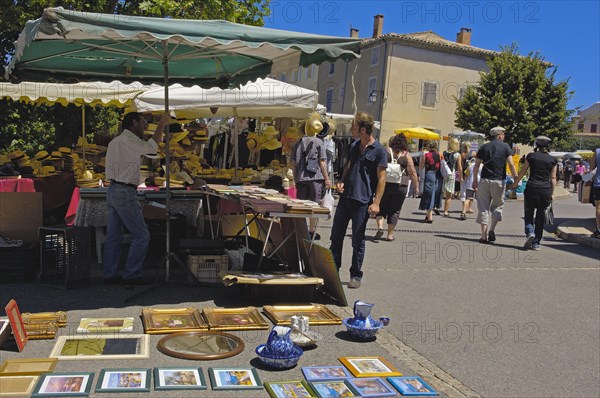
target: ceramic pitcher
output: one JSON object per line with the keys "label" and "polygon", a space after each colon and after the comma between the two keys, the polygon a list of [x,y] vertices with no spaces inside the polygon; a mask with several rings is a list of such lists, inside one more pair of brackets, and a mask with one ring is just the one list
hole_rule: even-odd
{"label": "ceramic pitcher", "polygon": [[373,325],[373,320],[370,315],[372,309],[374,304],[364,302],[358,299],[354,304],[354,317],[352,321],[354,326],[361,327],[369,328]]}
{"label": "ceramic pitcher", "polygon": [[274,356],[284,357],[289,356],[293,352],[294,344],[290,337],[291,328],[282,326],[276,326],[271,329],[266,346],[267,352]]}

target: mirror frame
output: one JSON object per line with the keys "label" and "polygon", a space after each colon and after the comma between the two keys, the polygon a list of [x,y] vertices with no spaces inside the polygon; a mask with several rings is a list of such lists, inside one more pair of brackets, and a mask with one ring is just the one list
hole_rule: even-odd
{"label": "mirror frame", "polygon": [[[186,331],[184,332],[176,332],[161,338],[157,344],[157,349],[164,354],[177,358],[197,360],[212,360],[226,358],[234,356],[244,351],[245,345],[242,339],[232,334],[214,331]],[[216,354],[191,354],[182,352],[168,348],[167,344],[170,340],[179,338],[180,337],[205,337],[207,336],[216,336],[225,337],[234,340],[239,346],[235,349],[224,353]]]}

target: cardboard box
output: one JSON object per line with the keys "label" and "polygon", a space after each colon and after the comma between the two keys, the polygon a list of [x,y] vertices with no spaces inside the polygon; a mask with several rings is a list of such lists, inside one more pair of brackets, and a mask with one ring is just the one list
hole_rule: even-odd
{"label": "cardboard box", "polygon": [[43,226],[43,194],[40,192],[0,192],[0,235],[6,238],[22,240],[27,243],[35,243],[39,242],[38,229]]}

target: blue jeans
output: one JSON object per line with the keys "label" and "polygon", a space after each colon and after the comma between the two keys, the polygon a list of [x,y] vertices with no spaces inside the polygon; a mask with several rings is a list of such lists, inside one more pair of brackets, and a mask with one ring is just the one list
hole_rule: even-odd
{"label": "blue jeans", "polygon": [[352,262],[350,273],[351,278],[362,279],[363,273],[361,270],[365,253],[365,231],[369,217],[368,210],[369,204],[364,204],[341,195],[335,212],[330,240],[331,240],[331,249],[338,271],[341,267],[343,243],[347,228],[350,220],[352,220],[352,245],[353,249]]}
{"label": "blue jeans", "polygon": [[104,251],[104,257],[103,278],[113,278],[119,275],[118,270],[121,246],[125,227],[132,236],[132,239],[126,263],[125,270],[122,276],[125,279],[141,278],[143,266],[149,244],[150,236],[142,214],[140,205],[137,196],[137,189],[112,183],[107,192],[107,202],[109,209],[108,223]]}
{"label": "blue jeans", "polygon": [[[540,244],[541,242],[544,229],[544,225],[545,219],[544,215],[545,209],[541,208],[528,208],[526,207],[524,212],[525,232],[526,235],[535,234],[535,237],[533,243],[536,244]],[[534,211],[535,213],[535,222],[534,219]]]}

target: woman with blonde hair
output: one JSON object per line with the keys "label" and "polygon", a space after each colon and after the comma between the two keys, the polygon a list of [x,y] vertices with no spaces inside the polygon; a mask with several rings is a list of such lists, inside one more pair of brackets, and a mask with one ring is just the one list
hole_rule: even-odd
{"label": "woman with blonde hair", "polygon": [[462,162],[460,161],[459,146],[459,142],[456,138],[452,138],[448,143],[448,151],[443,152],[443,157],[445,160],[451,171],[450,175],[444,177],[443,182],[442,195],[444,198],[444,216],[449,217],[449,209],[451,201],[455,188],[455,183],[458,179],[461,183],[463,179],[462,174]]}

